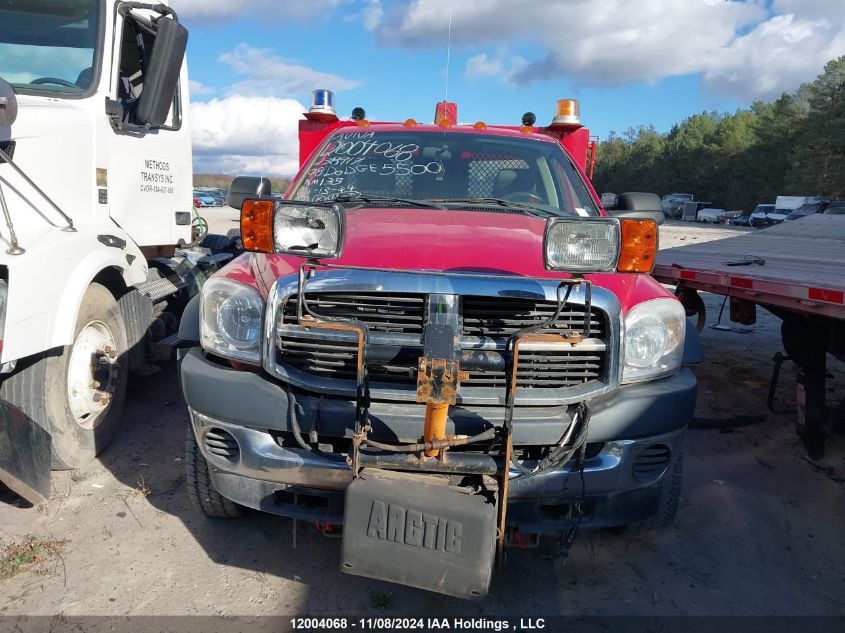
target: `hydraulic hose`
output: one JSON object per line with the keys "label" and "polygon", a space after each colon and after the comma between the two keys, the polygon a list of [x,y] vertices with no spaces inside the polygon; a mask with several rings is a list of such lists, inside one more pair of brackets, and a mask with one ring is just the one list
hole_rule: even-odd
{"label": "hydraulic hose", "polygon": [[427,450],[436,450],[458,446],[495,439],[496,435],[496,428],[491,428],[479,434],[469,437],[448,439],[405,445],[395,445],[378,442],[368,438],[364,441],[366,446],[376,448],[387,451],[407,453],[416,452]]}
{"label": "hydraulic hose", "polygon": [[315,454],[325,459],[332,461],[337,461],[346,462],[345,458],[324,453],[317,448],[309,445],[302,438],[302,433],[295,410],[295,402],[289,389],[286,393],[288,398],[288,413],[294,437],[299,446],[305,450]]}

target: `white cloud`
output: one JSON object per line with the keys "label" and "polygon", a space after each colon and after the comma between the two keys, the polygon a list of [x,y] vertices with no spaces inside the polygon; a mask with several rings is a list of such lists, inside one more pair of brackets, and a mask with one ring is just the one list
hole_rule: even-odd
{"label": "white cloud", "polygon": [[233,95],[220,99],[213,99],[206,103],[192,103],[191,107],[194,168],[197,173],[224,173],[234,175],[256,175],[263,172],[267,175],[288,176],[295,174],[299,166],[298,121],[305,110],[304,106],[296,100],[254,96]]}
{"label": "white cloud", "polygon": [[469,78],[493,77],[505,82],[512,81],[516,74],[523,70],[528,63],[525,59],[517,55],[510,55],[503,50],[493,55],[482,53],[473,56],[467,61],[465,76]]}
{"label": "white cloud", "polygon": [[191,98],[210,95],[216,91],[212,87],[205,85],[200,82],[193,80],[189,80],[189,87]]}
{"label": "white cloud", "polygon": [[[714,53],[704,70],[703,85],[712,92],[729,93],[743,100],[778,97],[782,92],[791,92],[802,83],[811,81],[821,73],[826,62],[845,53],[845,20],[840,18],[839,23],[827,18],[806,18],[793,13],[773,17]],[[815,15],[812,5],[807,5],[808,14]]]}
{"label": "white cloud", "polygon": [[365,28],[369,31],[371,31],[375,29],[383,18],[383,9],[382,11],[380,0],[368,0],[367,4],[361,12]]}
{"label": "white cloud", "polygon": [[[336,91],[358,87],[358,82],[281,59],[271,50],[254,48],[242,43],[231,51],[222,54],[218,60],[245,78],[220,92],[226,97],[191,104],[194,171],[233,174],[259,174],[290,176],[295,174],[299,165],[298,122],[306,108],[298,101],[287,96],[309,93],[312,89],[325,87]],[[191,88],[196,95],[215,91],[192,81]]]}
{"label": "white cloud", "polygon": [[223,22],[233,19],[237,19],[250,14],[264,20],[280,21],[285,20],[301,21],[316,18],[327,18],[343,1],[341,0],[257,0],[172,0],[171,5],[190,27],[190,22]]}
{"label": "white cloud", "polygon": [[791,90],[821,72],[824,62],[845,52],[845,1],[817,0],[548,0],[528,3],[523,0],[479,0],[457,3],[452,0],[413,0],[408,4],[385,12],[374,32],[381,44],[411,48],[444,47],[451,10],[453,45],[460,47],[512,47],[525,43],[543,51],[535,60],[513,66],[499,55],[482,52],[471,57],[464,73],[468,76],[495,76],[520,84],[566,76],[586,85],[615,85],[637,81],[653,82],[671,76],[701,73],[706,90],[742,99],[770,98]]}
{"label": "white cloud", "polygon": [[231,67],[237,73],[249,78],[245,81],[234,85],[229,91],[233,94],[269,94],[271,84],[273,93],[298,94],[307,93],[316,88],[328,88],[336,91],[354,88],[360,85],[359,82],[297,64],[290,63],[276,56],[272,50],[254,48],[242,43],[231,51],[220,55],[219,61]]}

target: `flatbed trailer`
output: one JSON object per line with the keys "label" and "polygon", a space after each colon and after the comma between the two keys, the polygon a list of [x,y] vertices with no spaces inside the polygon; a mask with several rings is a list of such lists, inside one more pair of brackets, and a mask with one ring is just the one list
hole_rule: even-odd
{"label": "flatbed trailer", "polygon": [[[725,232],[728,237],[669,247],[659,251],[653,276],[659,281],[675,285],[689,316],[698,315],[699,329],[704,324],[704,305],[697,292],[704,291],[730,297],[732,321],[748,325],[756,322],[756,306],[761,306],[782,319],[782,338],[787,357],[799,365],[798,404],[798,429],[810,456],[822,456],[824,445],[826,354],[830,353],[841,360],[845,358],[845,216],[817,215],[760,230]],[[665,227],[670,232],[684,230],[677,226]]]}

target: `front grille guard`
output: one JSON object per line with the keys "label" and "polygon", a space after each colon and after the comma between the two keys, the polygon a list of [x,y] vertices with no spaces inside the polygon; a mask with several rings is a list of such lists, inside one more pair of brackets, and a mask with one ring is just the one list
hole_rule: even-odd
{"label": "front grille guard", "polygon": [[[499,497],[499,547],[503,545],[510,465],[514,464],[527,477],[544,468],[538,466],[532,471],[519,464],[513,455],[512,428],[518,381],[518,365],[520,346],[526,343],[552,343],[576,345],[590,334],[592,311],[592,283],[586,279],[576,278],[557,281],[556,293],[557,305],[552,316],[541,322],[521,329],[509,336],[505,351],[506,369],[505,418],[501,428],[494,427],[472,437],[447,437],[427,439],[429,419],[427,412],[424,441],[415,444],[393,445],[369,439],[371,428],[369,421],[370,393],[366,357],[366,350],[370,335],[368,326],[359,320],[318,315],[309,307],[306,292],[307,286],[320,269],[362,270],[356,267],[306,262],[299,267],[297,278],[297,320],[301,327],[352,332],[357,338],[356,371],[356,411],[351,449],[346,460],[356,478],[364,467],[384,468],[390,470],[495,476]],[[418,401],[453,404],[461,374],[459,362],[429,358],[427,353],[420,361]],[[588,404],[581,402],[577,413],[566,426],[560,443],[553,454],[570,458],[583,450],[589,416]],[[549,332],[567,304],[575,287],[584,288],[584,319],[580,331]],[[412,272],[416,275],[421,274],[460,276],[501,281],[502,276],[471,273]],[[487,444],[484,453],[449,453],[447,449],[472,444]],[[402,270],[366,268],[371,272],[410,273]],[[540,463],[547,467],[561,463],[546,459]]]}

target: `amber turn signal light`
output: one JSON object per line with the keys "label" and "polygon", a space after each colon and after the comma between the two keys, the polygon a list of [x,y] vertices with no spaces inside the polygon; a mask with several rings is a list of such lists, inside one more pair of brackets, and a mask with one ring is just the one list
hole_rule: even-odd
{"label": "amber turn signal light", "polygon": [[641,273],[650,273],[654,268],[658,244],[658,227],[655,221],[647,219],[621,219],[621,250],[617,267],[618,272]]}
{"label": "amber turn signal light", "polygon": [[241,212],[241,237],[243,246],[246,251],[270,253],[274,251],[274,240],[273,231],[275,203],[271,200],[246,200],[243,204]]}

